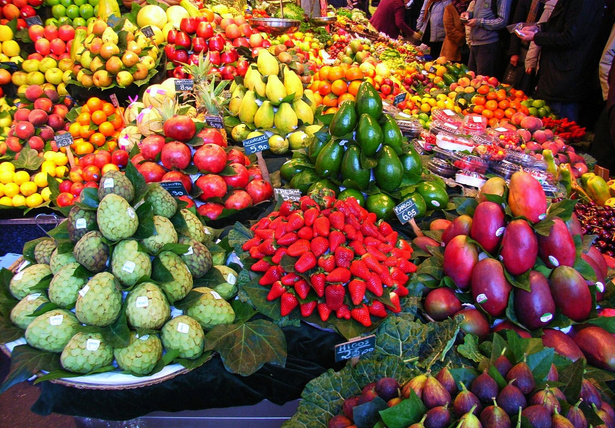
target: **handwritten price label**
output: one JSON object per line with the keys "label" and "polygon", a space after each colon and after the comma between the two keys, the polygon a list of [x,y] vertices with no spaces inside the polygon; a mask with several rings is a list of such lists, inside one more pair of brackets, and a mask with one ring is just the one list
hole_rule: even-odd
{"label": "handwritten price label", "polygon": [[370,336],[354,339],[350,341],[336,345],[335,348],[335,361],[338,362],[349,359],[359,357],[374,350],[376,339],[375,335],[370,335]]}
{"label": "handwritten price label", "polygon": [[71,134],[69,133],[65,133],[61,134],[54,135],[54,139],[58,148],[63,147],[69,146],[73,144],[73,139]]}
{"label": "handwritten price label", "polygon": [[146,37],[151,38],[155,35],[153,30],[150,26],[146,26],[141,29],[142,32]]}
{"label": "handwritten price label", "polygon": [[223,128],[223,118],[220,116],[208,115],[204,118],[208,126],[219,129]]}
{"label": "handwritten price label", "polygon": [[269,148],[268,138],[267,135],[262,135],[257,137],[251,138],[243,141],[243,145],[245,149],[245,153],[248,155],[270,149]]}
{"label": "handwritten price label", "polygon": [[164,181],[160,183],[161,187],[165,189],[171,196],[176,197],[184,196],[189,195],[181,181]]}
{"label": "handwritten price label", "polygon": [[274,191],[276,195],[276,199],[280,199],[280,197],[282,201],[288,201],[286,200],[295,201],[299,201],[301,197],[301,191],[298,189],[291,189],[275,188]]}
{"label": "handwritten price label", "polygon": [[192,91],[194,87],[194,81],[191,79],[176,79],[175,82],[175,87],[176,91]]}
{"label": "handwritten price label", "polygon": [[394,209],[395,214],[401,223],[404,224],[408,222],[418,214],[418,209],[413,199],[408,199],[397,205]]}
{"label": "handwritten price label", "polygon": [[43,25],[43,22],[40,16],[34,16],[26,18],[25,17],[25,21],[28,28],[34,25]]}
{"label": "handwritten price label", "polygon": [[114,15],[110,15],[107,20],[107,24],[111,27],[113,28],[114,27],[120,22],[120,18]]}
{"label": "handwritten price label", "polygon": [[394,98],[394,105],[397,105],[402,102],[405,101],[407,94],[404,92],[400,93]]}

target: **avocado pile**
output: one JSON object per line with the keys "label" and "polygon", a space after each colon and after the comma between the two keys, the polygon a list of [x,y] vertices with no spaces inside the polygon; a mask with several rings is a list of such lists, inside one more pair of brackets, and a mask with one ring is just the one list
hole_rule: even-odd
{"label": "avocado pile", "polygon": [[423,168],[420,156],[405,140],[394,118],[383,113],[382,99],[370,82],[363,82],[359,88],[355,101],[349,100],[342,102],[330,121],[328,133],[321,130],[309,146],[307,155],[299,153],[281,167],[281,177],[290,182],[290,187],[299,189],[304,193],[322,187],[333,189],[339,198],[340,186],[354,191],[350,194],[361,199],[364,193],[368,197],[363,201],[369,211],[374,212],[379,218],[390,219],[396,204],[411,198],[416,203],[419,218],[429,210],[446,208],[449,202],[444,183],[422,181]]}

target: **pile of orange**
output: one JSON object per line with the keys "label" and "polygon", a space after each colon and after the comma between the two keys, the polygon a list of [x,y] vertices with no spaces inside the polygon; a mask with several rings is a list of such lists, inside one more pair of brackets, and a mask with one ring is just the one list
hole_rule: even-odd
{"label": "pile of orange", "polygon": [[467,112],[479,114],[487,118],[490,125],[494,126],[503,121],[509,120],[515,113],[520,112],[527,114],[529,113],[528,108],[521,104],[527,97],[523,91],[510,88],[495,87],[485,84],[476,89],[476,95],[472,97],[470,106],[468,107]]}
{"label": "pile of orange", "polygon": [[92,153],[99,148],[103,148],[113,151],[117,145],[117,140],[120,133],[124,126],[123,117],[121,108],[116,108],[112,103],[102,100],[97,97],[91,97],[78,111],[78,115],[75,122],[71,123],[68,131],[74,139],[74,143],[71,147],[76,155],[82,155]]}
{"label": "pile of orange", "polygon": [[326,106],[323,112],[325,114],[335,113],[339,104],[346,100],[352,100],[354,101],[360,85],[364,80],[364,72],[355,64],[351,65],[344,63],[334,66],[324,65],[314,74],[312,84],[307,88],[311,89],[314,94],[317,106],[322,105]]}

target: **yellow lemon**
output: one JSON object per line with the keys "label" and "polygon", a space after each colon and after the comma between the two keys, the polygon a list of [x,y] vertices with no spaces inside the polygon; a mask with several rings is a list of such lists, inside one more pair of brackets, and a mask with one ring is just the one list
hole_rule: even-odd
{"label": "yellow lemon", "polygon": [[0,25],[0,42],[5,42],[13,39],[13,32],[9,26],[5,25]]}
{"label": "yellow lemon", "polygon": [[22,170],[15,173],[13,177],[13,182],[18,185],[20,185],[26,182],[30,181],[30,176],[27,172]]}
{"label": "yellow lemon", "polygon": [[5,192],[4,194],[4,184],[0,183],[0,197],[4,196]]}
{"label": "yellow lemon", "polygon": [[25,197],[22,195],[19,194],[12,197],[12,205],[16,207],[24,206],[26,205],[25,201]]}
{"label": "yellow lemon", "polygon": [[11,198],[19,193],[20,189],[18,185],[14,183],[10,182],[12,183],[6,183],[4,186],[4,194],[9,197],[11,197]]}
{"label": "yellow lemon", "polygon": [[7,196],[4,196],[0,198],[0,205],[7,206],[12,206],[12,198],[11,198]]}
{"label": "yellow lemon", "polygon": [[55,157],[56,152],[52,151],[45,151],[43,155],[44,160],[47,161],[53,161]]}
{"label": "yellow lemon", "polygon": [[36,207],[42,204],[43,202],[43,197],[38,193],[34,193],[26,198],[26,205],[31,208]]}
{"label": "yellow lemon", "polygon": [[20,185],[20,190],[21,194],[25,196],[29,196],[35,193],[38,189],[38,187],[34,182],[28,181],[29,182],[25,182]]}
{"label": "yellow lemon", "polygon": [[41,190],[41,195],[44,201],[50,201],[51,197],[51,191],[49,187],[46,187]]}
{"label": "yellow lemon", "polygon": [[47,175],[44,173],[40,172],[36,174],[35,174],[33,178],[32,179],[35,184],[40,188],[47,187],[48,185]]}
{"label": "yellow lemon", "polygon": [[10,171],[14,172],[15,170],[13,163],[6,161],[1,163],[0,164],[0,172],[5,171]]}
{"label": "yellow lemon", "polygon": [[20,53],[20,47],[18,43],[14,40],[9,40],[2,43],[2,52],[6,55],[10,57],[14,57],[19,55]]}
{"label": "yellow lemon", "polygon": [[4,170],[6,171],[0,171],[0,183],[6,184],[11,183],[13,182],[14,172],[9,170]]}
{"label": "yellow lemon", "polygon": [[56,167],[54,163],[49,161],[44,161],[41,165],[41,172],[46,173],[53,177],[57,176],[56,175]]}
{"label": "yellow lemon", "polygon": [[65,166],[57,166],[55,169],[56,177],[64,177],[68,172],[68,168]]}

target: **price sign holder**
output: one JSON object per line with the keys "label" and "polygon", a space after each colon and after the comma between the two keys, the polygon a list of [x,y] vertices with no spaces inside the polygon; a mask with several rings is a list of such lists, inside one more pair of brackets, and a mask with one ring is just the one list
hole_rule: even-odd
{"label": "price sign holder", "polygon": [[207,115],[206,117],[205,115],[205,120],[208,126],[219,129],[222,129],[224,125],[223,123],[223,119],[221,116],[213,115]]}
{"label": "price sign holder", "polygon": [[175,90],[184,92],[187,91],[192,91],[194,88],[194,80],[190,79],[176,79],[175,82]]}
{"label": "price sign holder", "polygon": [[274,192],[276,196],[276,200],[280,200],[285,201],[289,200],[292,201],[299,201],[301,197],[301,191],[298,189],[274,188]]}
{"label": "price sign holder", "polygon": [[269,149],[268,136],[264,134],[259,136],[242,141],[245,151],[247,155],[255,153],[258,160],[259,167],[264,180],[270,183],[269,173],[266,164],[262,155],[262,151]]}
{"label": "price sign holder", "polygon": [[406,92],[402,92],[395,96],[394,101],[394,105],[397,105],[402,102],[406,99],[407,94]]}
{"label": "price sign holder", "polygon": [[70,147],[74,142],[71,134],[67,132],[62,134],[55,134],[54,139],[58,148],[65,147],[66,153],[71,169],[76,167],[75,160]]}
{"label": "price sign holder", "polygon": [[110,15],[107,20],[107,24],[112,28],[116,26],[120,22],[120,18],[115,15]]}
{"label": "price sign holder", "polygon": [[141,30],[143,34],[144,35],[149,38],[151,38],[155,36],[153,29],[152,30],[151,26],[146,26],[141,29]]}
{"label": "price sign holder", "polygon": [[334,350],[335,354],[335,361],[338,362],[350,359],[352,361],[353,365],[357,363],[359,358],[366,353],[372,352],[375,348],[376,336],[371,334],[370,336],[358,337],[346,342],[336,345]]}
{"label": "price sign holder", "polygon": [[394,211],[401,224],[409,223],[413,230],[416,236],[424,236],[420,229],[416,223],[414,218],[418,213],[418,209],[416,205],[413,200],[410,198],[395,206]]}
{"label": "price sign holder", "polygon": [[188,193],[184,185],[181,181],[163,181],[159,183],[163,189],[164,189],[175,198],[188,195]]}
{"label": "price sign holder", "polygon": [[43,25],[43,22],[40,16],[36,15],[31,17],[25,18],[25,21],[28,28],[33,26],[36,25]]}

